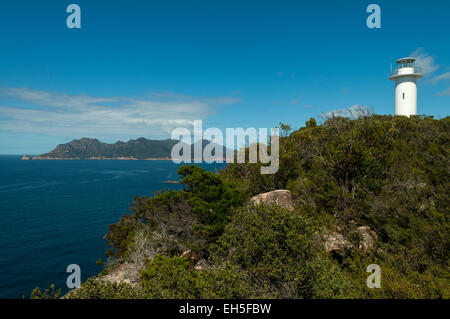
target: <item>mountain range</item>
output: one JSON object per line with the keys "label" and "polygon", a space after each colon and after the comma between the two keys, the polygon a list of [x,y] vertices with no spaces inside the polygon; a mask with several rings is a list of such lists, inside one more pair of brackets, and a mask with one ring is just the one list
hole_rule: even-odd
{"label": "mountain range", "polygon": [[[117,141],[116,143],[110,144],[102,142],[97,139],[89,138],[84,137],[78,140],[73,140],[69,143],[61,144],[51,151],[34,157],[31,159],[134,159],[139,160],[150,159],[171,160],[171,151],[174,145],[180,142],[179,140],[168,139],[164,140],[152,140],[141,137],[141,138],[129,140],[128,142]],[[202,149],[211,142],[206,140],[202,140],[195,143],[202,143]],[[194,154],[194,145],[190,145],[192,158]],[[225,156],[226,150],[224,146],[223,151]]]}

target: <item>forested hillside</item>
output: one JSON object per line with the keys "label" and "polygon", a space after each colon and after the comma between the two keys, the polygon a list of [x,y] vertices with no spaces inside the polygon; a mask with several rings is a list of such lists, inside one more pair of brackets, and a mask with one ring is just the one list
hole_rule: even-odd
{"label": "forested hillside", "polygon": [[[81,288],[66,296],[72,298],[301,298],[450,298],[449,248],[450,166],[449,158],[450,118],[437,119],[415,116],[410,118],[372,115],[353,120],[332,117],[319,126],[313,118],[303,127],[290,133],[290,127],[282,124],[283,135],[280,139],[280,169],[275,175],[260,175],[259,164],[231,164],[219,174],[207,172],[196,166],[182,166],[179,170],[185,190],[163,192],[151,198],[135,197],[132,207],[132,214],[126,215],[116,224],[110,225],[106,238],[111,246],[107,253],[109,260],[99,277],[90,279]],[[294,209],[284,208],[278,205],[253,205],[251,196],[279,189],[290,190]],[[366,267],[375,263],[381,268],[381,288],[368,289]],[[122,282],[103,279],[116,274],[119,269],[126,269]]]}

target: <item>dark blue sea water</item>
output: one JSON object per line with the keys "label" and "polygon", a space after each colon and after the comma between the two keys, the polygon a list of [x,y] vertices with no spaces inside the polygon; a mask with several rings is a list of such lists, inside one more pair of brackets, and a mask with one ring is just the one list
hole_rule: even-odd
{"label": "dark blue sea water", "polygon": [[[122,215],[128,213],[133,196],[152,196],[154,192],[163,189],[180,189],[180,184],[164,184],[169,180],[179,180],[176,170],[178,166],[170,161],[79,160],[55,161],[38,160],[22,161],[20,156],[0,156],[0,298],[14,298],[29,297],[30,292],[37,286],[47,288],[52,283],[66,292],[66,267],[70,264],[78,264],[81,268],[82,281],[102,270],[94,262],[103,257],[107,246],[107,241],[103,239],[109,224],[117,222]],[[200,166],[213,171],[225,167],[220,164],[206,165]]]}

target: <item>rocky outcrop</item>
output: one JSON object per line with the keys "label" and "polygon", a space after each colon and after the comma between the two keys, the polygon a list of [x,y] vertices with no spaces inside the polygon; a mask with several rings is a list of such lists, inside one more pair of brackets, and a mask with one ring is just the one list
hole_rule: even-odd
{"label": "rocky outcrop", "polygon": [[374,248],[378,239],[377,234],[371,230],[369,226],[361,226],[355,229],[352,233],[356,233],[358,237],[358,243],[355,242],[355,245],[345,238],[343,234],[337,231],[333,231],[325,230],[320,233],[316,234],[316,241],[323,247],[326,252],[342,252],[347,249],[359,249],[366,253],[370,250]]}
{"label": "rocky outcrop", "polygon": [[283,208],[293,211],[294,209],[294,203],[292,197],[291,191],[287,190],[275,190],[269,192],[256,195],[251,198],[250,202],[256,205],[263,203],[267,205],[277,205]]}
{"label": "rocky outcrop", "polygon": [[132,267],[130,264],[126,263],[121,263],[114,268],[105,275],[98,278],[98,280],[111,283],[127,283],[133,285],[137,285],[137,283],[130,280],[129,275],[132,271]]}
{"label": "rocky outcrop", "polygon": [[28,155],[22,155],[24,156],[20,159],[25,160],[31,160],[31,157]]}
{"label": "rocky outcrop", "polygon": [[371,230],[369,226],[361,226],[356,229],[357,234],[358,232],[359,238],[359,246],[358,248],[363,250],[366,254],[366,252],[374,247],[378,238],[377,234],[373,231]]}
{"label": "rocky outcrop", "polygon": [[197,271],[202,271],[210,267],[210,266],[206,260],[205,259],[201,259],[195,264],[196,265],[192,268]]}
{"label": "rocky outcrop", "polygon": [[345,251],[343,250],[354,248],[354,246],[346,239],[345,239],[343,235],[337,232],[334,232],[326,231],[322,233],[317,235],[317,239],[323,246],[326,252],[341,251]]}

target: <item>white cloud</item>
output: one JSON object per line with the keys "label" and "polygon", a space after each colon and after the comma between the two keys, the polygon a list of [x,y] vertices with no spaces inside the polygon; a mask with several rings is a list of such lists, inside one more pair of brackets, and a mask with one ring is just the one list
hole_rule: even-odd
{"label": "white cloud", "polygon": [[173,129],[177,127],[191,127],[194,120],[203,119],[215,113],[215,105],[222,104],[236,103],[239,99],[226,97],[209,99],[184,97],[174,100],[140,99],[125,97],[94,97],[82,95],[72,95],[21,88],[1,88],[0,96],[7,98],[7,102],[0,106],[0,130],[10,132],[45,134],[49,135],[83,137],[81,136],[116,138],[123,139],[141,136],[157,138],[168,137]]}
{"label": "white cloud", "polygon": [[118,98],[98,98],[86,96],[85,95],[73,96],[62,94],[36,90],[31,90],[24,88],[19,88],[9,87],[9,88],[0,88],[0,96],[2,96],[36,105],[61,108],[62,107],[72,108],[90,107],[100,103],[115,102]]}
{"label": "white cloud", "polygon": [[290,102],[291,105],[296,105],[300,103],[301,99],[302,98],[295,98],[294,100],[293,98]]}
{"label": "white cloud", "polygon": [[330,111],[322,115],[325,119],[336,117],[346,117],[354,119],[362,116],[367,115],[372,113],[371,109],[368,106],[355,104],[356,105],[350,106],[352,107],[346,108],[338,109]]}
{"label": "white cloud", "polygon": [[[207,103],[216,104],[233,104],[239,102],[241,99],[238,97],[233,96],[217,97],[212,98],[200,97],[193,97],[168,91],[163,91],[159,92],[151,92],[150,95],[159,99],[168,100],[175,101],[173,100],[182,101],[192,101],[194,100]],[[236,92],[233,93],[236,94]]]}
{"label": "white cloud", "polygon": [[446,72],[444,73],[434,77],[430,80],[433,84],[435,84],[441,81],[442,80],[449,80],[450,78],[450,72]]}
{"label": "white cloud", "polygon": [[439,67],[435,62],[435,57],[432,56],[425,52],[425,50],[421,47],[411,53],[411,56],[416,58],[416,66],[422,68],[423,75],[426,76],[433,74],[438,68]]}
{"label": "white cloud", "polygon": [[450,96],[450,87],[447,88],[447,89],[436,94],[438,96]]}

